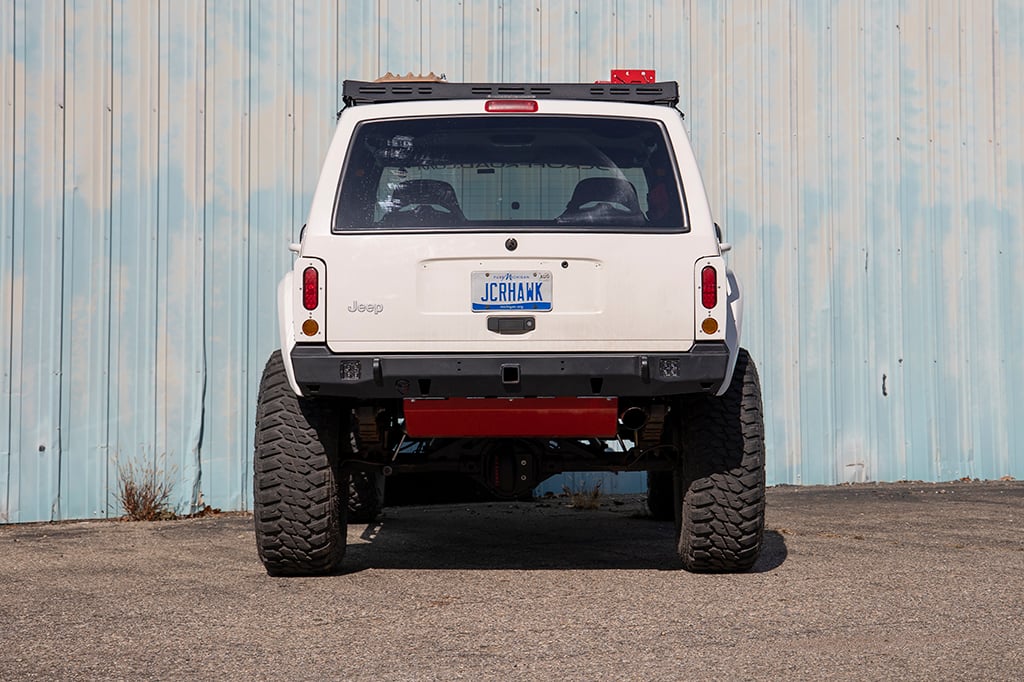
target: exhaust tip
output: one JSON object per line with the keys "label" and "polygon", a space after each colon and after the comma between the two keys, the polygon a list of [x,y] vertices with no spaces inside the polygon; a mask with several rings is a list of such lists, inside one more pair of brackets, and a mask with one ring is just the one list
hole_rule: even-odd
{"label": "exhaust tip", "polygon": [[624,410],[620,416],[619,421],[623,428],[632,431],[637,431],[643,428],[647,424],[649,417],[648,411],[643,408],[634,406]]}

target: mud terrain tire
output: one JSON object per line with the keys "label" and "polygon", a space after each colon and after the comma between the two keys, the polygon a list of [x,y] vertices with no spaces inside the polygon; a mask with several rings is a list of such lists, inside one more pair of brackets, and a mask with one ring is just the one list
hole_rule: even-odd
{"label": "mud terrain tire", "polygon": [[758,557],[762,543],[765,509],[765,453],[761,395],[757,371],[746,350],[740,349],[730,387],[723,396],[689,396],[680,403],[672,430],[682,457],[677,490],[681,499],[681,513],[678,551],[686,569],[695,572],[738,572],[750,569]]}
{"label": "mud terrain tire", "polygon": [[280,351],[275,351],[268,360],[261,381],[257,403],[254,457],[254,513],[257,544],[260,558],[269,574],[275,576],[328,574],[337,570],[345,552],[347,507],[338,490],[347,488],[347,480],[338,475],[338,451],[341,428],[340,412],[328,402],[300,399],[293,393],[288,383]]}

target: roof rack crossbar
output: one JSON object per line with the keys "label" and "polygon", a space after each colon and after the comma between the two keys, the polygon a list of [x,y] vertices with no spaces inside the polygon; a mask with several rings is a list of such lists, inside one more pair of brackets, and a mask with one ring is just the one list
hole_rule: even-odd
{"label": "roof rack crossbar", "polygon": [[523,98],[532,99],[559,99],[660,104],[672,106],[678,103],[678,84],[674,81],[640,84],[543,83],[539,84],[491,83],[407,82],[374,82],[345,80],[343,84],[343,100],[348,107],[359,104],[431,100]]}

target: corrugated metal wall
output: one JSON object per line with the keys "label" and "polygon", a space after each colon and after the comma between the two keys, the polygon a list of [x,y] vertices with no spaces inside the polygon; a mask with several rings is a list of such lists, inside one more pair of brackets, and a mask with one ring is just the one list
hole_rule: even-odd
{"label": "corrugated metal wall", "polygon": [[825,483],[864,480],[1024,477],[1024,318],[1018,301],[1024,286],[1024,4],[1019,0],[666,2],[614,0],[370,0],[361,2],[0,0],[0,522],[115,515],[116,462],[149,460],[171,473],[181,512],[203,502],[230,509],[249,506],[253,404],[261,366],[276,343],[274,287],[291,258],[285,246],[297,236],[333,126],[343,78],[372,78],[386,71],[445,72],[450,80],[586,81],[604,78],[611,67],[656,67],[660,77],[680,80],[688,125],[747,297],[746,340],[763,373],[771,483]]}

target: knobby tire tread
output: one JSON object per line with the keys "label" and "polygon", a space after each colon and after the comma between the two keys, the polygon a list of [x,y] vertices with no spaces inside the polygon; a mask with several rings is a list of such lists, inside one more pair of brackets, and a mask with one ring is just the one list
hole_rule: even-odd
{"label": "knobby tire tread", "polygon": [[330,403],[296,397],[289,385],[280,351],[275,351],[268,360],[260,383],[254,443],[254,512],[257,543],[260,558],[269,574],[277,576],[290,575],[320,575],[336,572],[345,553],[346,529],[346,507],[339,492],[341,484],[348,485],[338,471],[338,450],[342,422]]}
{"label": "knobby tire tread", "polygon": [[759,556],[763,538],[765,507],[765,453],[761,393],[757,371],[746,350],[740,349],[731,385],[723,396],[691,396],[682,401],[675,425],[682,462],[677,478],[681,503],[679,554],[686,569],[695,572],[739,572],[751,569]]}

